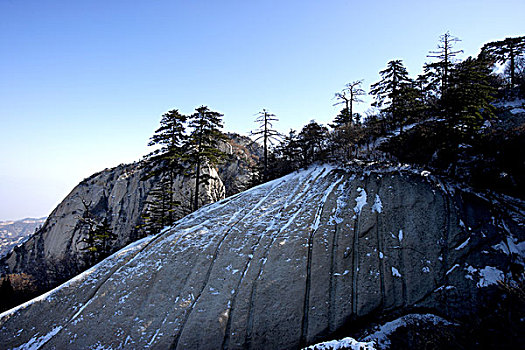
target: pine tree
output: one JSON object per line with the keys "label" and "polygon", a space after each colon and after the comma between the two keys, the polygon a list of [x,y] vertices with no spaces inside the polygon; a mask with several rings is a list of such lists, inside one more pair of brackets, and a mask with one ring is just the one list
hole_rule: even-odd
{"label": "pine tree", "polygon": [[98,259],[100,260],[106,258],[111,253],[112,249],[112,242],[118,237],[113,233],[108,220],[105,216],[99,223],[96,229],[95,234],[95,240],[97,248],[98,254]]}
{"label": "pine tree", "polygon": [[13,301],[15,300],[15,292],[8,274],[4,277],[2,277],[0,285],[0,312],[1,312],[10,307],[14,305]]}
{"label": "pine tree", "polygon": [[503,40],[488,43],[483,46],[480,54],[491,58],[496,62],[503,64],[509,62],[510,84],[513,89],[516,83],[516,68],[517,58],[525,54],[525,36],[520,36],[522,37],[507,38]]}
{"label": "pine tree", "polygon": [[437,58],[438,62],[428,64],[424,67],[427,72],[434,71],[433,76],[440,80],[440,91],[442,96],[445,94],[448,87],[448,82],[451,69],[453,66],[453,60],[456,55],[463,52],[462,50],[454,51],[453,47],[456,42],[462,41],[456,37],[453,37],[449,32],[447,32],[439,37],[438,51],[430,51],[430,55],[426,56],[432,58]]}
{"label": "pine tree", "polygon": [[298,136],[298,145],[301,151],[303,166],[306,166],[321,158],[323,153],[325,150],[325,144],[327,140],[328,134],[328,129],[324,126],[319,124],[313,120],[309,124],[305,125],[301,131]]}
{"label": "pine tree", "polygon": [[408,87],[413,86],[413,81],[409,78],[408,73],[401,60],[393,60],[388,63],[386,69],[380,72],[382,79],[371,86],[370,94],[375,96],[375,102],[371,105],[379,108],[383,107],[382,111],[390,113],[393,125],[402,125],[403,121],[403,98],[405,98]]}
{"label": "pine tree", "polygon": [[345,108],[344,107],[334,119],[332,123],[328,125],[332,128],[336,129],[349,125],[354,124],[350,121],[354,118],[351,117],[349,109]]}
{"label": "pine tree", "polygon": [[165,173],[169,173],[173,178],[173,175],[180,172],[181,168],[181,161],[184,150],[184,145],[186,140],[185,129],[185,124],[187,120],[187,116],[181,114],[176,109],[168,112],[163,115],[160,123],[161,125],[150,139],[148,146],[159,147],[144,157],[144,161],[151,170],[148,174],[149,177]]}
{"label": "pine tree", "polygon": [[[148,212],[143,215],[147,229],[148,233],[158,232],[157,221],[162,218],[158,224],[164,226],[170,224],[180,217],[175,215],[181,203],[174,200],[173,197],[175,193],[175,180],[178,175],[184,172],[182,161],[185,150],[185,146],[187,139],[185,132],[185,124],[187,120],[187,116],[180,114],[178,110],[174,109],[162,115],[161,124],[150,139],[148,146],[159,147],[144,157],[144,166],[148,168],[146,179],[155,176],[160,179],[159,182],[150,197],[149,207]],[[165,193],[160,193],[161,189]],[[155,203],[159,201],[163,203]],[[156,210],[160,212],[152,212]]]}
{"label": "pine tree", "polygon": [[330,143],[332,155],[336,157],[342,157],[343,160],[348,160],[352,158],[357,156],[358,144],[362,141],[363,135],[363,129],[361,124],[348,124],[335,128],[331,134]]}
{"label": "pine tree", "polygon": [[425,91],[420,89],[416,82],[409,84],[403,84],[398,93],[398,103],[397,107],[399,114],[398,122],[400,127],[400,132],[403,132],[403,126],[405,123],[416,122],[422,119],[426,109],[425,100]]}
{"label": "pine tree", "polygon": [[178,218],[182,217],[188,213],[181,204],[180,201],[174,199],[173,184],[169,176],[165,176],[160,179],[150,191],[148,195],[148,199],[145,203],[146,207],[145,213],[142,215],[143,223],[140,227],[145,233],[147,235],[155,234],[159,232],[165,227],[173,223]]}
{"label": "pine tree", "polygon": [[299,146],[299,139],[296,131],[290,128],[289,134],[285,136],[280,144],[277,148],[277,153],[280,157],[287,165],[291,170],[297,170],[300,166],[300,160],[301,150]]}
{"label": "pine tree", "polygon": [[195,179],[195,185],[193,193],[193,201],[192,208],[195,212],[199,207],[199,190],[201,185],[206,183],[211,179],[209,175],[202,173],[202,168],[205,163],[211,166],[216,165],[220,162],[225,155],[219,148],[219,140],[226,140],[226,136],[221,132],[223,115],[217,112],[211,110],[205,106],[198,107],[195,113],[190,116],[188,125],[191,129],[186,152],[183,158],[190,166],[189,175]]}
{"label": "pine tree", "polygon": [[487,61],[470,57],[457,65],[451,73],[449,90],[444,98],[444,103],[448,127],[452,131],[457,134],[463,139],[470,139],[483,124],[485,120],[494,118],[494,108],[491,103],[495,90],[489,83],[491,71]]}
{"label": "pine tree", "polygon": [[269,113],[265,108],[262,111],[258,113],[258,116],[255,121],[260,124],[258,130],[251,133],[256,137],[255,141],[263,140],[263,180],[267,180],[268,176],[268,151],[270,146],[275,142],[279,142],[280,134],[276,130],[272,129],[273,127],[272,122],[278,121],[274,114]]}
{"label": "pine tree", "polygon": [[359,97],[366,94],[364,90],[361,87],[363,80],[359,80],[346,84],[346,87],[342,91],[335,94],[335,98],[340,101],[334,104],[335,105],[343,104],[346,106],[334,120],[334,127],[343,126],[349,124],[353,124],[354,122],[353,104],[363,102]]}

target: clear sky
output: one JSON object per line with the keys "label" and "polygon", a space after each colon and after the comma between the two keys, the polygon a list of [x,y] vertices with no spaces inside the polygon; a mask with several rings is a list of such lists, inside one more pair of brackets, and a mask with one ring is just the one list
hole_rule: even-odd
{"label": "clear sky", "polygon": [[[339,108],[333,106],[333,95],[351,81],[364,79],[364,90],[379,79],[378,73],[391,59],[402,59],[413,77],[419,73],[429,51],[435,49],[440,35],[447,31],[463,40],[456,47],[465,51],[464,56],[477,54],[483,43],[524,34],[525,1],[445,0],[438,1],[262,0],[125,0],[62,0],[0,0],[0,220],[45,216],[84,178],[99,170],[140,159],[147,151],[148,139],[157,127],[162,113],[175,108],[188,115],[198,106],[205,105],[224,114],[225,130],[246,134],[254,128],[254,115],[265,107],[281,119],[275,126],[281,131],[300,128],[312,118],[325,124],[334,118]],[[356,108],[361,113],[369,108],[370,99]]]}

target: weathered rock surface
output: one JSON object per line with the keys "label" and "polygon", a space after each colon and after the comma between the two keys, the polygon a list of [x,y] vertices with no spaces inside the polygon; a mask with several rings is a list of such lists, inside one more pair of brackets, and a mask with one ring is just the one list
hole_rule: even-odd
{"label": "weathered rock surface", "polygon": [[[8,273],[25,273],[33,277],[41,288],[47,285],[53,286],[59,281],[70,278],[86,268],[84,231],[79,220],[85,210],[83,201],[89,204],[92,213],[100,218],[108,218],[113,232],[117,237],[113,244],[115,251],[138,239],[142,233],[137,227],[141,222],[148,194],[157,181],[157,176],[144,181],[140,180],[145,176],[145,170],[140,168],[138,164],[129,164],[102,171],[81,182],[52,212],[40,230],[24,243],[5,256],[2,261]],[[210,172],[214,179],[201,191],[203,204],[213,202],[225,197],[224,187],[215,170],[209,168],[204,171]],[[176,180],[177,197],[184,201],[191,197],[189,193],[193,187],[193,180],[180,175]]]}
{"label": "weathered rock surface", "polygon": [[[79,220],[85,210],[82,201],[91,204],[91,212],[99,218],[108,218],[113,232],[117,235],[117,239],[111,243],[113,252],[140,238],[142,233],[137,227],[141,224],[146,202],[150,200],[149,193],[158,181],[158,176],[143,180],[146,171],[136,163],[104,170],[81,182],[55,209],[39,231],[22,245],[9,252],[0,260],[0,266],[6,274],[27,274],[34,280],[38,289],[46,291],[60,283],[74,276],[88,267],[84,240],[85,234]],[[227,160],[217,169],[206,167],[202,170],[213,178],[200,190],[201,204],[212,203],[234,193],[244,190],[251,180],[251,167],[256,160],[259,147],[248,138],[235,134],[229,134],[229,139],[220,146],[227,155]],[[175,199],[183,203],[191,203],[194,180],[181,175],[175,179]]]}
{"label": "weathered rock surface", "polygon": [[253,183],[254,171],[262,155],[262,147],[253,141],[248,137],[239,135],[234,133],[227,133],[229,139],[227,143],[222,143],[220,148],[227,156],[227,160],[218,166],[218,170],[219,176],[223,182],[226,192],[227,197],[245,190]]}
{"label": "weathered rock surface", "polygon": [[0,342],[4,348],[24,347],[45,348],[165,348],[180,349],[253,348],[292,349],[326,339],[338,330],[371,315],[421,308],[447,318],[474,312],[480,296],[491,289],[498,279],[511,278],[513,264],[523,265],[525,242],[523,202],[488,198],[442,183],[431,177],[400,171],[353,173],[326,166],[317,166],[262,185],[203,208],[184,218],[163,233],[134,243],[62,286],[35,300],[0,315]]}

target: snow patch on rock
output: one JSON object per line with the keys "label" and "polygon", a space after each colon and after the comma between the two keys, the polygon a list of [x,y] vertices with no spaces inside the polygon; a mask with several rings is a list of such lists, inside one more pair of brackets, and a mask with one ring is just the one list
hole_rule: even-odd
{"label": "snow patch on rock", "polygon": [[361,213],[362,209],[367,203],[367,194],[365,190],[360,187],[358,187],[357,190],[359,193],[358,197],[356,197],[355,202],[356,200],[356,205],[354,208],[354,212],[359,215]]}
{"label": "snow patch on rock", "polygon": [[455,324],[433,314],[409,314],[393,321],[385,323],[384,325],[377,327],[375,332],[360,340],[366,342],[375,342],[378,349],[388,349],[391,344],[389,337],[399,328],[405,326],[413,324],[417,324],[421,322],[430,323],[437,325],[453,326]]}
{"label": "snow patch on rock", "polygon": [[336,350],[340,349],[359,350],[374,350],[376,349],[373,342],[360,342],[350,337],[347,337],[340,340],[329,341],[313,345],[303,349],[304,350]]}

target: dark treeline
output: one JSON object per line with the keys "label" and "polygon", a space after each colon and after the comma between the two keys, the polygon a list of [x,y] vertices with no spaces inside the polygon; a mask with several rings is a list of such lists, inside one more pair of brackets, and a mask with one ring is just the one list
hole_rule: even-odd
{"label": "dark treeline", "polygon": [[368,160],[388,160],[416,164],[482,188],[491,188],[522,197],[524,193],[524,139],[525,126],[524,121],[501,108],[501,102],[525,97],[525,36],[506,39],[485,44],[477,57],[469,57],[462,61],[455,58],[462,51],[457,48],[461,40],[448,33],[440,36],[436,51],[430,51],[428,57],[431,62],[425,64],[421,75],[412,78],[400,59],[391,60],[379,73],[380,79],[372,85],[369,94],[374,97],[373,109],[364,116],[354,112],[355,105],[362,102],[361,97],[367,93],[362,88],[362,79],[348,84],[334,96],[343,107],[328,128],[312,120],[299,131],[292,130],[286,135],[281,135],[280,142],[272,146],[265,144],[270,150],[259,181],[267,181],[318,161],[330,160],[346,163],[355,159]]}
{"label": "dark treeline", "polygon": [[[266,109],[258,113],[255,121],[257,128],[252,132],[253,140],[262,146],[263,154],[253,172],[253,185],[276,178],[319,161],[333,161],[345,164],[357,159],[365,161],[385,160],[416,164],[483,188],[488,187],[520,196],[524,195],[524,153],[515,151],[524,149],[524,123],[518,120],[501,126],[501,118],[510,114],[496,108],[494,102],[525,97],[525,36],[506,39],[485,44],[478,56],[459,61],[456,57],[461,51],[458,47],[460,40],[447,33],[439,38],[437,50],[429,52],[427,57],[430,61],[423,66],[423,73],[412,78],[400,59],[391,60],[379,74],[379,80],[372,85],[369,93],[374,99],[371,110],[364,116],[353,111],[367,93],[362,87],[363,80],[355,80],[335,94],[336,104],[343,107],[328,127],[312,120],[299,131],[291,130],[284,136],[273,127],[279,118]],[[225,156],[218,144],[226,139],[222,131],[222,115],[203,106],[187,117],[175,109],[163,115],[158,129],[152,137],[149,145],[157,148],[145,157],[142,163],[148,170],[148,177],[157,176],[156,186],[151,190],[142,227],[144,234],[153,234],[199,207],[199,189],[211,179],[202,168],[218,165]],[[194,181],[189,194],[174,187],[181,185],[174,180],[181,175],[191,177]],[[503,68],[501,73],[496,72],[496,64]]]}

